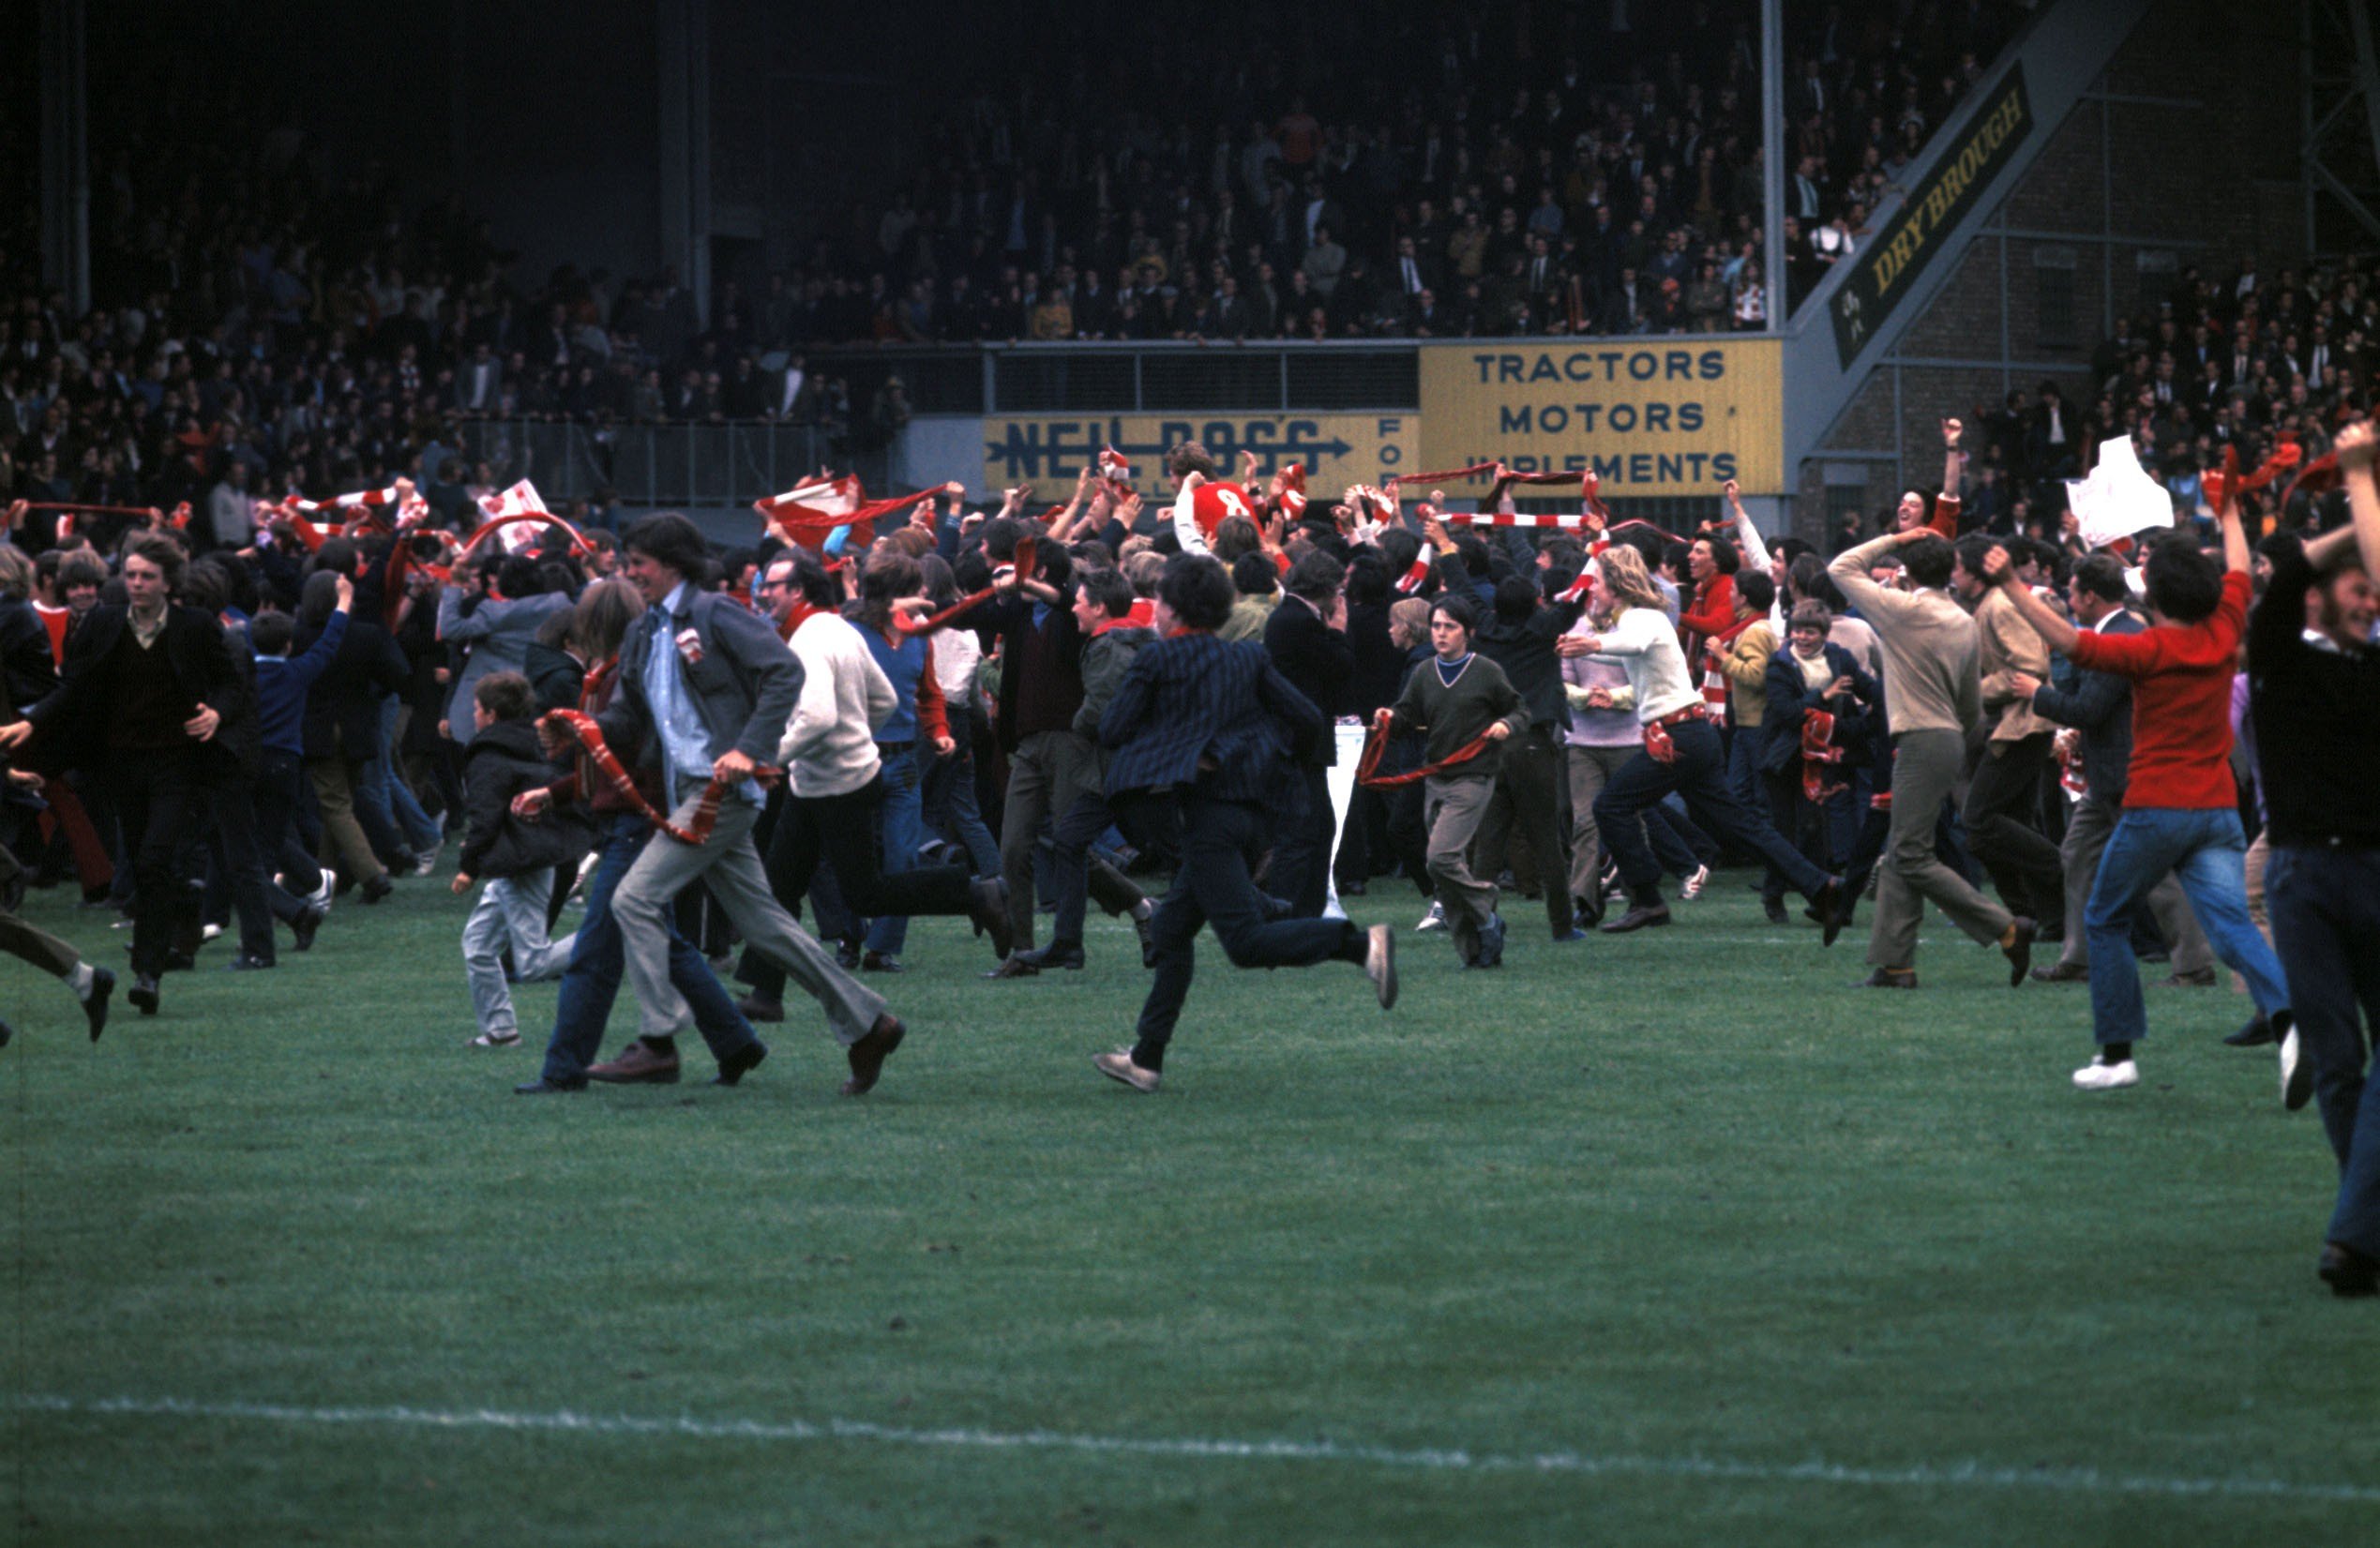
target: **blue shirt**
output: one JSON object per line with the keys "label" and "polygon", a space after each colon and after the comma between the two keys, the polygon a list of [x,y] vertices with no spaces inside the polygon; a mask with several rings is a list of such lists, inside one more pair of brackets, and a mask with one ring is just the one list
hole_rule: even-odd
{"label": "blue shirt", "polygon": [[257,655],[255,669],[261,745],[266,748],[303,757],[302,721],[309,688],[327,669],[339,647],[349,624],[349,613],[334,610],[317,640],[299,657]]}
{"label": "blue shirt", "polygon": [[[709,754],[709,733],[685,677],[685,666],[676,642],[677,618],[689,613],[695,589],[684,580],[650,616],[654,636],[644,665],[643,685],[673,789],[678,778],[708,783],[716,760]],[[735,790],[738,798],[759,806],[765,799],[757,781],[747,779]]]}

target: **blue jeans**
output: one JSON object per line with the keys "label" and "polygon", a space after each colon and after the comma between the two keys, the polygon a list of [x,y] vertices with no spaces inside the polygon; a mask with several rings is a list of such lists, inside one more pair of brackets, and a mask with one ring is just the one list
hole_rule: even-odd
{"label": "blue jeans", "polygon": [[924,819],[943,841],[965,848],[973,873],[980,877],[1000,875],[1000,849],[980,812],[976,789],[976,769],[972,744],[972,729],[967,712],[953,710],[949,715],[951,733],[957,746],[950,757],[935,759],[926,770],[923,788]]}
{"label": "blue jeans", "polygon": [[1637,903],[1658,904],[1661,867],[1647,841],[1639,815],[1673,791],[1683,794],[1695,813],[1719,831],[1721,840],[1733,840],[1776,865],[1794,888],[1812,898],[1828,884],[1830,877],[1800,854],[1772,828],[1761,808],[1742,806],[1728,789],[1725,774],[1725,755],[1717,730],[1706,720],[1689,719],[1671,729],[1675,758],[1664,763],[1643,752],[1612,775],[1593,806],[1598,826]]}
{"label": "blue jeans", "polygon": [[2175,873],[2217,957],[2247,979],[2255,1006],[2268,1019],[2290,1006],[2289,993],[2280,963],[2248,915],[2244,870],[2245,840],[2237,811],[2225,809],[2130,808],[2124,810],[2107,845],[2086,909],[2094,1036],[2099,1045],[2136,1042],[2146,1035],[2146,1009],[2131,938],[2134,910],[2169,870]]}
{"label": "blue jeans", "polygon": [[2292,1009],[2313,1073],[2316,1097],[2342,1174],[2335,1213],[2326,1238],[2380,1258],[2380,1083],[2367,1080],[2367,1028],[2380,1035],[2380,851],[2279,845],[2272,849],[2266,874],[2267,896],[2278,951],[2290,984]]}
{"label": "blue jeans", "polygon": [[[920,774],[914,750],[886,758],[882,761],[882,795],[877,817],[881,825],[881,866],[887,876],[913,869],[925,837]],[[873,920],[866,938],[866,948],[884,955],[896,955],[904,949],[908,921],[907,915],[886,915]]]}
{"label": "blue jeans", "polygon": [[[545,1079],[566,1083],[580,1080],[598,1052],[625,971],[625,947],[611,906],[615,890],[655,831],[641,816],[624,813],[602,818],[596,851],[598,861],[585,886],[585,911],[560,986],[555,1023],[542,1070]],[[697,949],[672,929],[670,947],[670,983],[685,999],[697,1027],[715,1058],[725,1059],[756,1040],[752,1029]]]}
{"label": "blue jeans", "polygon": [[402,708],[400,699],[390,695],[382,703],[382,753],[365,764],[357,791],[358,804],[372,803],[376,813],[384,811],[410,849],[418,853],[437,853],[443,845],[444,834],[440,823],[423,809],[410,789],[394,772],[396,725]]}

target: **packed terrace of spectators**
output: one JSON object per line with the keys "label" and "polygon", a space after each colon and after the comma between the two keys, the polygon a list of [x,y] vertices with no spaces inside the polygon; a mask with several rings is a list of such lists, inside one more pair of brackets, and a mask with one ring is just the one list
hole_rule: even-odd
{"label": "packed terrace of spectators", "polygon": [[[371,171],[332,175],[319,147],[279,123],[268,96],[174,82],[149,113],[111,110],[94,126],[91,306],[79,317],[38,275],[37,154],[25,114],[0,124],[18,192],[0,260],[0,487],[17,498],[168,506],[229,483],[263,497],[383,485],[417,465],[458,418],[513,417],[600,424],[766,419],[823,426],[838,451],[884,443],[906,412],[896,397],[853,401],[837,377],[799,368],[804,347],[867,339],[1290,338],[1697,330],[1765,326],[1757,258],[1760,137],[1755,7],[1701,3],[1681,8],[1595,7],[1590,16],[1503,3],[1350,38],[1250,48],[1263,11],[1211,12],[1153,62],[1098,46],[1021,52],[1039,70],[987,69],[975,90],[932,97],[904,132],[915,173],[751,296],[723,281],[707,318],[674,274],[631,278],[566,263],[543,277],[520,274],[477,213],[418,198]],[[1857,243],[1864,212],[2022,19],[2015,4],[1921,5],[1854,25],[1833,6],[1788,19],[1796,288]],[[167,132],[197,110],[214,128],[204,137]]]}

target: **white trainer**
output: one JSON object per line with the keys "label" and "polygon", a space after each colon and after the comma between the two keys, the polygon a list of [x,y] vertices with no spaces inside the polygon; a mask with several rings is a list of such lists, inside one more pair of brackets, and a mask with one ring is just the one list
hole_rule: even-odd
{"label": "white trainer", "polygon": [[1448,928],[1442,906],[1433,900],[1425,916],[1414,928],[1417,933],[1444,930]]}
{"label": "white trainer", "polygon": [[2079,1090],[2111,1090],[2136,1086],[2139,1079],[2136,1063],[2129,1059],[2111,1063],[2096,1056],[2091,1063],[2074,1072],[2071,1080]]}
{"label": "white trainer", "polygon": [[2311,1063],[2303,1058],[2298,1032],[2293,1024],[2288,1025],[2278,1045],[2280,1084],[2284,1109],[2293,1112],[2303,1108],[2312,1097],[2313,1078]]}

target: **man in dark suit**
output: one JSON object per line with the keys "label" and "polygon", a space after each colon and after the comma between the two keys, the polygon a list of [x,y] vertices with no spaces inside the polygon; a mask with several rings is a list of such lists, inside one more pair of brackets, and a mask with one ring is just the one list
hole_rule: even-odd
{"label": "man in dark suit", "polygon": [[1342,709],[1354,658],[1348,638],[1343,565],[1328,554],[1315,550],[1298,561],[1287,579],[1286,595],[1266,622],[1262,643],[1275,669],[1322,714],[1322,729],[1290,750],[1300,799],[1285,808],[1278,821],[1269,890],[1289,902],[1292,917],[1318,919],[1327,904],[1332,840],[1336,828],[1327,773],[1336,760],[1331,720]]}
{"label": "man in dark suit", "polygon": [[[1491,618],[1475,635],[1475,649],[1500,668],[1526,702],[1531,718],[1527,731],[1505,742],[1496,789],[1482,824],[1483,852],[1493,856],[1514,828],[1521,831],[1545,903],[1552,939],[1559,943],[1581,939],[1569,886],[1569,856],[1559,798],[1567,781],[1565,737],[1570,719],[1556,642],[1577,622],[1581,609],[1575,602],[1545,602],[1536,582],[1520,576],[1508,576],[1495,586]],[[1563,590],[1576,578],[1574,573],[1561,578]]]}
{"label": "man in dark suit", "polygon": [[36,751],[56,766],[99,771],[115,806],[125,848],[133,856],[136,914],[132,955],[135,984],[127,998],[146,1015],[158,1010],[158,985],[177,921],[187,921],[194,905],[174,873],[174,856],[200,791],[215,776],[219,749],[211,744],[223,721],[241,708],[239,678],[219,624],[204,611],[170,603],[186,567],[181,549],[166,536],[149,536],[136,541],[123,563],[128,605],[96,607],[70,639],[58,686],[15,725],[0,729],[0,752],[37,737]]}
{"label": "man in dark suit", "polygon": [[1145,1094],[1157,1090],[1167,1045],[1194,975],[1194,938],[1210,920],[1231,962],[1243,968],[1301,966],[1333,958],[1362,966],[1383,1010],[1397,997],[1393,932],[1386,924],[1361,931],[1349,922],[1272,918],[1249,874],[1265,825],[1264,804],[1278,788],[1276,766],[1286,743],[1326,733],[1330,722],[1282,675],[1256,642],[1222,642],[1213,633],[1229,615],[1236,592],[1225,568],[1209,555],[1184,553],[1168,560],[1155,609],[1159,640],[1138,651],[1100,723],[1100,741],[1114,751],[1106,774],[1107,793],[1137,839],[1169,838],[1182,859],[1173,885],[1158,905],[1153,928],[1156,968],[1133,1045],[1094,1057],[1101,1073]]}
{"label": "man in dark suit", "polygon": [[[2086,932],[2076,926],[2093,886],[2101,857],[2119,818],[2128,782],[2133,722],[2131,680],[2114,673],[2079,670],[2075,685],[2068,691],[2018,675],[2013,686],[2031,697],[2033,710],[2043,718],[2078,730],[2086,792],[2070,812],[2060,855],[2070,926],[2056,965],[2033,969],[2032,976],[2041,982],[2085,982],[2089,977]],[[2147,625],[2128,609],[2129,593],[2120,564],[2111,556],[2096,553],[2078,564],[2069,584],[2069,602],[2079,629],[2121,637],[2141,632]],[[2168,984],[2206,986],[2217,981],[2211,948],[2191,911],[2178,880],[2169,873],[2148,894],[2147,905],[2160,935],[2165,939],[2175,970]]]}
{"label": "man in dark suit", "polygon": [[[616,697],[598,720],[606,744],[631,768],[640,762],[659,772],[674,827],[696,834],[706,801],[716,818],[699,844],[662,834],[640,854],[613,895],[628,975],[640,1006],[640,1038],[618,1059],[589,1069],[589,1077],[617,1083],[674,1083],[680,1072],[674,1035],[695,1020],[671,978],[671,925],[677,894],[700,879],[752,948],[776,963],[823,1007],[852,1070],[843,1094],[859,1095],[871,1089],[906,1030],[880,996],[854,979],[776,903],[750,834],[762,806],[754,769],[779,759],[779,744],[802,689],[802,668],[768,622],[723,594],[700,590],[691,580],[708,555],[699,530],[684,516],[667,513],[643,519],[625,535],[625,574],[646,599],[649,609],[622,644]],[[733,1047],[714,1046],[722,1082],[731,1085],[766,1055],[756,1039]]]}

